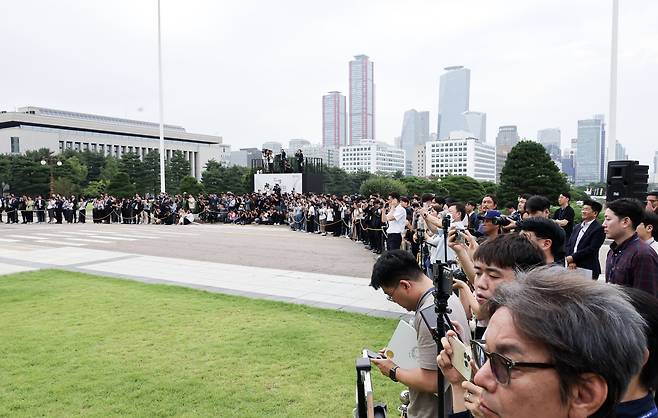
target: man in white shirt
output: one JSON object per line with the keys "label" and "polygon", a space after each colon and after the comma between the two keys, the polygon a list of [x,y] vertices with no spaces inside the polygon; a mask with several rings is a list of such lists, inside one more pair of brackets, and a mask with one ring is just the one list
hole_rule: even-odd
{"label": "man in white shirt", "polygon": [[643,220],[636,229],[639,238],[644,241],[658,254],[658,215],[652,212],[645,211]]}
{"label": "man in white shirt", "polygon": [[[433,247],[430,257],[432,265],[438,260],[446,263],[446,255],[444,235],[444,231],[442,228],[437,230],[433,236],[429,236],[426,231],[426,242]],[[463,221],[466,216],[466,210],[463,204],[459,203],[453,203],[448,208],[448,213],[451,219],[450,228],[453,229],[465,230],[466,228]],[[456,255],[452,249],[448,247],[447,252],[447,260],[456,260]]]}
{"label": "man in white shirt", "polygon": [[404,232],[406,225],[406,211],[400,204],[400,195],[396,192],[391,192],[388,197],[388,210],[382,210],[381,219],[382,223],[387,222],[388,226],[386,231],[387,237],[386,242],[388,251],[400,249],[402,240],[402,233]]}
{"label": "man in white shirt", "polygon": [[592,271],[592,277],[595,281],[601,273],[601,266],[599,260],[599,251],[605,240],[605,233],[602,226],[597,220],[599,214],[602,209],[602,205],[594,200],[584,200],[582,208],[582,223],[575,227],[569,240],[566,247],[566,264],[570,269],[581,268],[587,269]]}

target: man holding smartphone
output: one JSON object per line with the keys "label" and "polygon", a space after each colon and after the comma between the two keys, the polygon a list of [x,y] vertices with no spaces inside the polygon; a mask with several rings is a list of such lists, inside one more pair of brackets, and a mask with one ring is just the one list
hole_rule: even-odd
{"label": "man holding smartphone", "polygon": [[387,236],[386,241],[388,251],[400,249],[402,241],[402,233],[404,232],[406,225],[406,211],[400,204],[400,195],[396,192],[389,193],[387,204],[388,207],[381,211],[381,217],[382,223],[387,222],[388,226],[386,232]]}
{"label": "man holding smartphone", "polygon": [[[374,265],[370,285],[376,290],[381,288],[389,300],[414,313],[413,325],[417,336],[417,353],[418,368],[404,369],[397,366],[392,359],[370,359],[380,370],[382,374],[409,387],[410,400],[408,411],[408,418],[432,418],[438,416],[437,390],[437,365],[436,361],[437,347],[428,328],[425,324],[420,313],[423,309],[434,305],[432,280],[422,272],[415,259],[408,251],[392,250],[383,254]],[[463,330],[468,330],[468,322],[463,308],[458,298],[453,293],[447,301],[451,312],[447,315],[453,323],[457,322]],[[448,398],[445,407],[451,408]],[[467,345],[470,341],[467,337],[465,341]]]}

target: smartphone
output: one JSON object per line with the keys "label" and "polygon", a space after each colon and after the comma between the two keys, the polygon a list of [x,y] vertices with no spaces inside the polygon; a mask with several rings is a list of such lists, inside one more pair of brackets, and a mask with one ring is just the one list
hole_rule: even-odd
{"label": "smartphone", "polygon": [[470,362],[472,357],[470,348],[466,347],[460,340],[454,337],[450,337],[449,341],[453,350],[452,361],[453,366],[467,381],[471,379],[472,370],[471,369]]}
{"label": "smartphone", "polygon": [[378,353],[368,349],[365,349],[367,354],[368,358],[373,359],[384,359],[385,357]]}

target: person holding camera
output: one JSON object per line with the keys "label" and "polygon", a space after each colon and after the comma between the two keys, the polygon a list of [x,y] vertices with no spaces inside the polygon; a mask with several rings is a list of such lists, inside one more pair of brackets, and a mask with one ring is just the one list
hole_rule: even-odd
{"label": "person holding camera", "polygon": [[386,245],[388,251],[400,249],[402,241],[402,233],[405,231],[407,214],[405,209],[400,204],[400,196],[398,192],[393,192],[388,195],[388,200],[384,208],[381,212],[381,219],[382,223],[387,223],[387,232]]}
{"label": "person holding camera", "polygon": [[[434,304],[432,280],[422,272],[415,259],[409,252],[401,250],[392,250],[384,253],[377,261],[373,267],[370,285],[376,290],[381,288],[389,300],[414,313],[413,326],[416,331],[418,354],[417,358],[419,367],[412,369],[403,369],[397,366],[393,360],[384,357],[371,360],[384,376],[408,386],[410,402],[407,409],[408,418],[432,418],[438,415],[437,397],[433,394],[437,392],[437,368],[436,359],[437,347],[428,328],[421,317],[420,311]],[[447,301],[451,312],[447,314],[451,321],[458,323],[460,328],[468,330],[468,323],[463,308],[455,295],[451,295]],[[384,356],[385,348],[379,353]]]}
{"label": "person holding camera", "polygon": [[[468,417],[467,409],[475,416],[497,416],[509,418],[577,418],[614,416],[619,401],[625,398],[629,382],[640,373],[646,359],[647,343],[645,335],[645,322],[620,288],[589,280],[576,273],[556,266],[531,271],[518,280],[499,286],[484,309],[491,319],[485,340],[471,342],[474,374],[472,382],[456,371],[454,355],[455,349],[450,330],[442,341],[443,349],[437,358],[437,364],[451,385],[455,413],[453,417]],[[654,409],[648,414],[623,415],[630,417],[651,417],[656,415]]]}

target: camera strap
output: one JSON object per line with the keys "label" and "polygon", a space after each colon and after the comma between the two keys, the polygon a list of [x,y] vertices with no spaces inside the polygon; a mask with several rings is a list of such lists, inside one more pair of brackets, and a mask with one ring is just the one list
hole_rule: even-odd
{"label": "camera strap", "polygon": [[427,296],[428,294],[432,293],[435,289],[436,288],[432,287],[427,290],[424,293],[419,300],[417,304],[415,311],[418,312],[424,302],[424,300]]}

